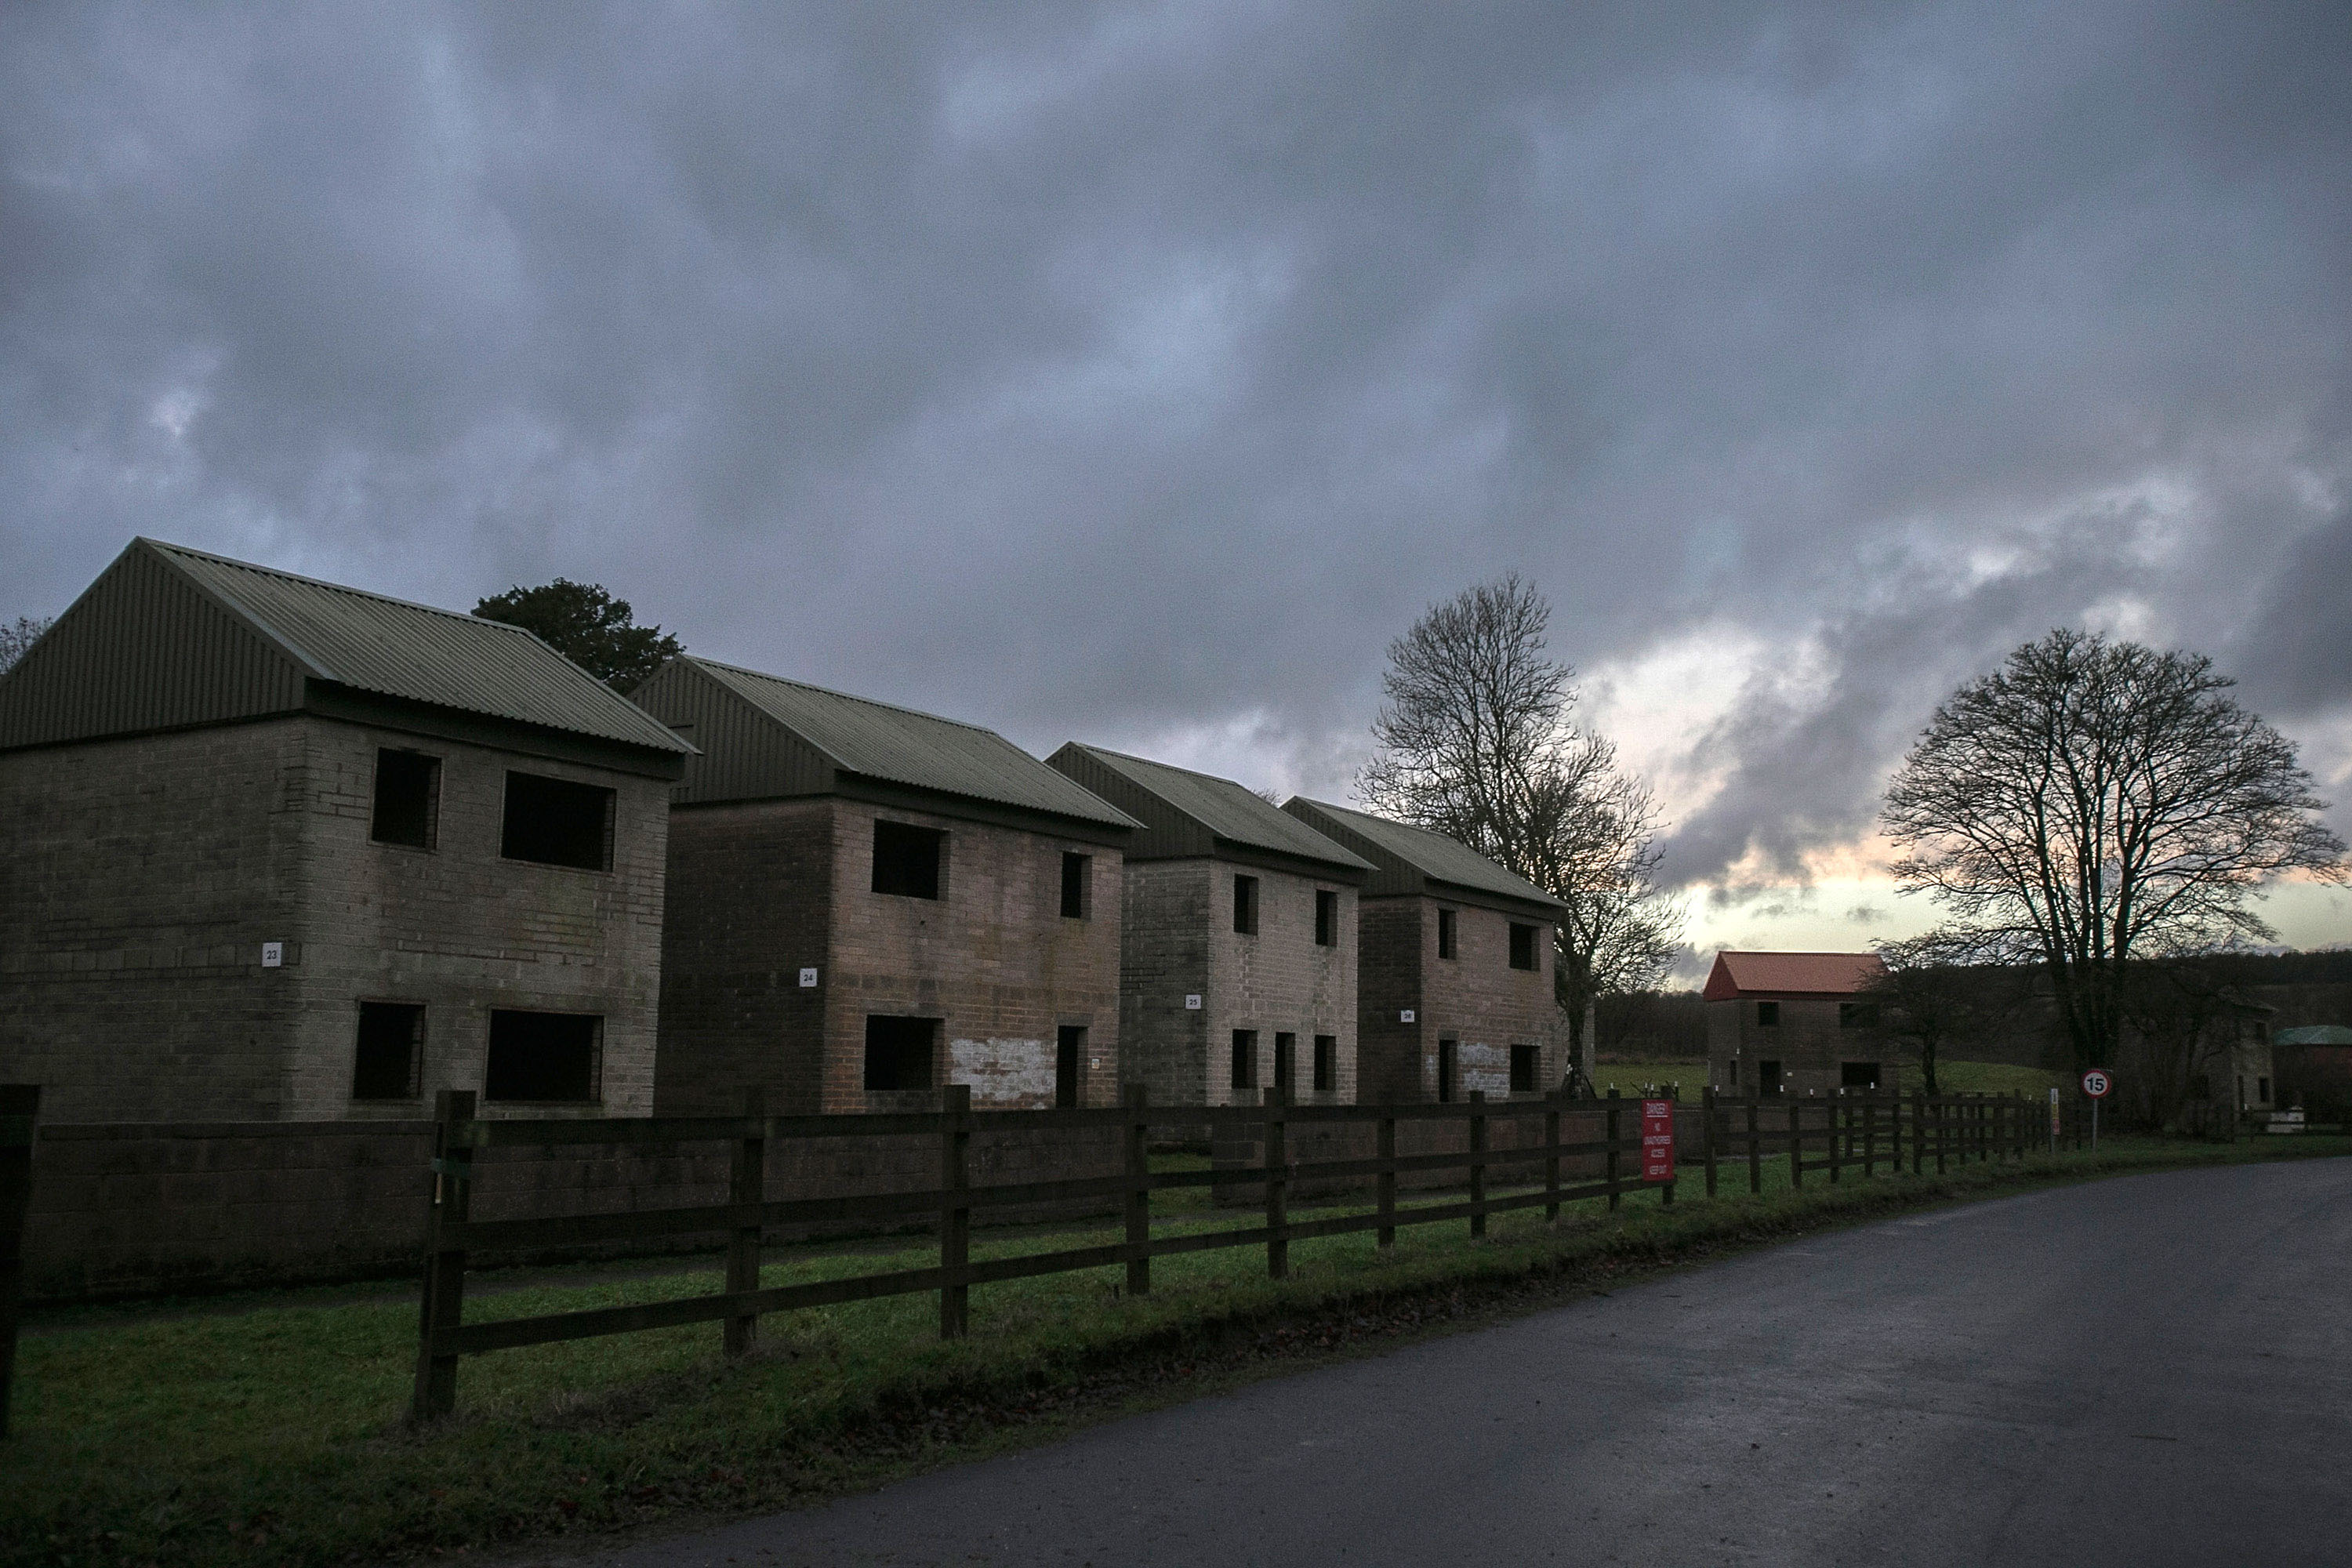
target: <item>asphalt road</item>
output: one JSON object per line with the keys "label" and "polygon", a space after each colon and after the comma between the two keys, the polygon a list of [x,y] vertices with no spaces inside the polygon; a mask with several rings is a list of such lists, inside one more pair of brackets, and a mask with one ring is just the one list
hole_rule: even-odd
{"label": "asphalt road", "polygon": [[1055,1446],[936,1473],[832,1506],[642,1544],[593,1559],[638,1565],[824,1563],[1373,1564],[1493,1563],[2352,1564],[2352,1160],[2140,1175],[1917,1215],[1759,1252],[1496,1327],[1108,1425]]}

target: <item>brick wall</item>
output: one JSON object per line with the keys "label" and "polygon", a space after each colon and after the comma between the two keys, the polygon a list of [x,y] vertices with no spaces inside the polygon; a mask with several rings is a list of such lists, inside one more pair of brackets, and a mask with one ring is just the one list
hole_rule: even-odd
{"label": "brick wall", "polygon": [[[479,1088],[489,1008],[497,1005],[604,1015],[603,1103],[588,1111],[626,1115],[649,1110],[667,800],[660,782],[306,717],[7,754],[0,765],[0,1079],[43,1083],[46,1109],[71,1121],[413,1116],[438,1088]],[[504,861],[499,855],[505,776],[509,766],[615,789],[614,869],[600,873]],[[360,1000],[422,1002],[427,1008],[421,1093],[414,1102],[355,1103],[349,1098]],[[379,745],[418,749],[442,758],[439,834],[431,852],[369,842],[374,759]],[[262,968],[262,942],[285,943],[284,967]]]}
{"label": "brick wall", "polygon": [[[1365,1102],[1428,1100],[1438,1098],[1439,1045],[1445,1038],[1455,1041],[1456,1094],[1483,1089],[1493,1100],[1509,1097],[1509,1047],[1532,1045],[1538,1052],[1535,1093],[1556,1089],[1566,1068],[1550,971],[1553,959],[1548,931],[1538,925],[1535,946],[1536,970],[1517,970],[1509,966],[1509,927],[1529,921],[1491,909],[1423,896],[1365,899],[1360,930],[1361,1098]],[[1456,957],[1439,956],[1437,911],[1455,910]],[[1407,1008],[1416,1015],[1412,1025],[1401,1021]]]}
{"label": "brick wall", "polygon": [[[1357,1092],[1356,891],[1344,884],[1210,858],[1133,862],[1127,868],[1122,949],[1122,1036],[1132,1068],[1159,1104],[1235,1103],[1231,1068],[1234,1030],[1256,1031],[1255,1086],[1273,1084],[1276,1034],[1294,1034],[1295,1100],[1350,1104]],[[1234,878],[1251,876],[1258,881],[1257,931],[1234,931]],[[1315,905],[1318,889],[1339,894],[1338,942],[1328,947],[1315,943]],[[1335,1039],[1335,1088],[1313,1089],[1314,1039],[1319,1034]],[[1187,994],[1203,999],[1198,1011],[1184,1007]]]}
{"label": "brick wall", "polygon": [[[295,1123],[60,1125],[41,1128],[26,1242],[26,1289],[37,1299],[61,1300],[414,1275],[422,1256],[433,1124],[415,1120]],[[478,1154],[472,1215],[486,1219],[689,1206],[727,1201],[729,1145],[709,1142],[656,1148],[635,1144],[488,1150]],[[769,1142],[766,1193],[774,1199],[925,1190],[939,1184],[939,1140],[918,1135]],[[973,1184],[1112,1175],[1124,1167],[1116,1129],[1046,1131],[991,1129],[982,1118],[968,1150]],[[992,1211],[983,1217],[1000,1223],[1116,1208],[1116,1201]],[[717,1237],[635,1246],[635,1251],[710,1248]],[[612,1255],[619,1247],[539,1255],[542,1258]],[[770,1240],[791,1239],[796,1232],[780,1226]],[[536,1259],[483,1257],[486,1265]]]}
{"label": "brick wall", "polygon": [[[976,1106],[1049,1107],[1058,1030],[1066,1025],[1088,1031],[1080,1061],[1082,1104],[1114,1103],[1119,1077],[1120,857],[1116,849],[1018,828],[828,798],[679,808],[674,821],[657,1102],[664,1115],[730,1111],[745,1084],[761,1084],[777,1113],[897,1109],[900,1097],[864,1089],[866,1022],[872,1014],[940,1019],[933,1081],[971,1083]],[[873,892],[874,822],[878,815],[948,835],[941,897],[934,901]],[[1087,920],[1061,916],[1061,857],[1066,850],[1092,857],[1093,894]],[[815,987],[798,985],[802,966],[818,970]]]}
{"label": "brick wall", "polygon": [[1767,1058],[1780,1062],[1780,1091],[1800,1096],[1832,1094],[1842,1086],[1843,1063],[1874,1061],[1881,1065],[1880,1089],[1889,1091],[1898,1090],[1896,1050],[1874,1030],[1840,1026],[1840,1005],[1836,1000],[1778,999],[1780,1023],[1769,1026],[1758,1023],[1758,999],[1739,998],[1708,1003],[1709,1081],[1724,1093],[1750,1094],[1757,1089],[1757,1063]]}

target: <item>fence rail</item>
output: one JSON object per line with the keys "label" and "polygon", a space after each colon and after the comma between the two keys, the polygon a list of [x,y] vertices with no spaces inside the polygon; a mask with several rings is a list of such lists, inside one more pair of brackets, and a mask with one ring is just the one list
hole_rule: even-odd
{"label": "fence rail", "polygon": [[[1641,1181],[1639,1128],[1622,1124],[1633,1101],[1515,1100],[1381,1106],[1294,1105],[1276,1089],[1258,1106],[1154,1108],[1136,1085],[1117,1108],[971,1113],[969,1088],[951,1086],[940,1112],[766,1118],[754,1098],[738,1117],[547,1121],[476,1121],[473,1095],[451,1090],[439,1096],[413,1415],[422,1419],[453,1410],[459,1359],[499,1349],[719,1321],[728,1354],[749,1351],[761,1314],[899,1295],[938,1292],[941,1337],[965,1334],[972,1286],[1124,1264],[1129,1294],[1149,1293],[1152,1258],[1227,1248],[1264,1247],[1269,1278],[1286,1278],[1290,1242],[1370,1230],[1386,1248],[1401,1226],[1465,1221],[1473,1237],[1485,1235],[1488,1215],[1540,1206],[1555,1219],[1562,1204],[1658,1187],[1662,1203],[1673,1202],[1673,1183]],[[497,1147],[618,1142],[733,1142],[729,1203],[660,1210],[478,1221],[469,1218],[475,1151]],[[695,1236],[728,1237],[726,1277],[720,1291],[690,1299],[471,1323],[463,1321],[466,1259],[474,1251]],[[926,1191],[768,1201],[761,1191],[769,1141],[880,1134],[921,1135],[939,1140],[940,1184]],[[937,1215],[938,1265],[762,1288],[758,1249],[766,1227],[796,1224],[885,1222]],[[972,1185],[968,1178],[969,1139],[981,1121],[990,1128],[1119,1129],[1124,1169],[1117,1175]],[[970,1258],[970,1222],[976,1212],[1044,1203],[1118,1198],[1125,1232],[1118,1242],[975,1261]],[[1204,1171],[1151,1172],[1147,1155],[1154,1126],[1246,1127],[1262,1137],[1258,1161]],[[1262,1223],[1181,1234],[1152,1235],[1152,1193],[1198,1187],[1262,1189]],[[1375,1177],[1372,1211],[1293,1221],[1287,1205],[1296,1182]],[[1300,1161],[1290,1156],[1288,1131],[1296,1123],[1371,1125],[1378,1152],[1370,1157]],[[1399,1154],[1395,1129],[1411,1121],[1465,1123],[1465,1149]],[[1397,1176],[1450,1170],[1466,1173],[1467,1198],[1400,1205]],[[1541,1123],[1540,1142],[1491,1148],[1494,1121]],[[1601,1117],[1605,1136],[1562,1141],[1560,1117],[1573,1106]],[[1597,1156],[1604,1171],[1600,1180],[1563,1180],[1562,1160]],[[1490,1195],[1487,1175],[1518,1171],[1535,1190]]]}
{"label": "fence rail", "polygon": [[1849,1168],[1873,1177],[1881,1165],[1900,1172],[1907,1156],[1913,1175],[1921,1174],[1930,1160],[1940,1175],[1954,1163],[2020,1159],[2051,1141],[2080,1147],[2079,1114],[2070,1106],[2061,1106],[2065,1121],[2053,1132],[2045,1103],[2020,1094],[1909,1095],[1859,1093],[1830,1097],[1722,1096],[1708,1089],[1702,1098],[1702,1154],[1706,1193],[1715,1196],[1726,1159],[1744,1160],[1750,1193],[1762,1192],[1765,1160],[1784,1161],[1791,1187],[1801,1188],[1806,1173],[1824,1173],[1836,1184]]}

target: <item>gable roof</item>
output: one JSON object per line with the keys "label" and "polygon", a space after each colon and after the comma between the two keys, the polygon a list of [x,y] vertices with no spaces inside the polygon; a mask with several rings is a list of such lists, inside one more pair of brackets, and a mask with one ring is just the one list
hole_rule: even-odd
{"label": "gable roof", "polygon": [[1368,896],[1431,892],[1483,900],[1498,900],[1547,916],[1564,908],[1555,897],[1449,837],[1362,812],[1295,795],[1282,809],[1370,861],[1376,869],[1364,889]]}
{"label": "gable roof", "polygon": [[1750,996],[1783,997],[1841,996],[1855,994],[1886,973],[1883,961],[1873,952],[1738,952],[1720,951],[1701,995],[1710,1002]]}
{"label": "gable roof", "polygon": [[845,781],[864,780],[1118,830],[1122,837],[1138,826],[1134,819],[985,728],[687,655],[671,660],[632,694],[641,704],[687,733],[699,749],[674,798],[684,804],[844,793]]}
{"label": "gable roof", "polygon": [[0,683],[0,747],[48,743],[333,707],[337,693],[396,700],[661,753],[669,766],[692,749],[643,711],[524,629],[143,538],[129,546]]}
{"label": "gable roof", "polygon": [[1238,783],[1139,757],[1071,742],[1048,757],[1046,763],[1142,822],[1144,829],[1124,850],[1129,860],[1211,856],[1248,858],[1253,853],[1301,861],[1354,882],[1373,869],[1371,864]]}

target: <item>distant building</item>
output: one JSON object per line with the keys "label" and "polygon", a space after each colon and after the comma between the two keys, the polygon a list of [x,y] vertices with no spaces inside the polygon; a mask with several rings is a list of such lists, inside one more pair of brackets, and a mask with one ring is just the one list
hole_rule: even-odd
{"label": "distant building", "polygon": [[420,1115],[440,1088],[478,1090],[484,1114],[641,1114],[650,1110],[669,784],[689,750],[669,731],[524,630],[142,539],[132,543],[0,682],[0,1079],[42,1084],[44,1117],[62,1121],[229,1121]]}
{"label": "distant building", "polygon": [[2272,1039],[2276,1072],[2275,1104],[2306,1110],[2315,1120],[2339,1122],[2352,1119],[2352,1027],[2337,1025],[2311,1025],[2273,1030]]}
{"label": "distant building", "polygon": [[1885,972],[1883,961],[1871,952],[1719,952],[1702,993],[1708,1016],[1709,1081],[1720,1094],[1832,1095],[1842,1089],[1897,1091],[1896,1069],[1878,1030],[1877,1004],[1865,993]]}
{"label": "distant building", "polygon": [[1358,983],[1358,892],[1370,865],[1236,783],[1072,742],[1048,758],[1049,764],[1144,825],[1126,848],[1122,920],[1121,1039],[1128,1077],[1145,1081],[1161,1104],[1255,1104],[1261,1088],[1278,1084],[1300,1102],[1353,1103],[1357,1090]]}
{"label": "distant building", "polygon": [[1111,1104],[1118,1089],[1122,848],[1137,826],[1132,819],[987,730],[696,658],[669,661],[633,696],[698,749],[674,795],[656,1104],[663,1114],[723,1113],[758,1085],[772,1112],[837,1112],[908,1108],[950,1082],[971,1085],[975,1104],[1003,1108]]}
{"label": "distant building", "polygon": [[1559,1051],[1551,932],[1563,908],[1556,899],[1451,838],[1360,812],[1295,796],[1284,810],[1371,864],[1358,906],[1359,1102],[1454,1100],[1482,1090],[1491,1099],[1537,1095],[1558,1087],[1567,1066]]}

